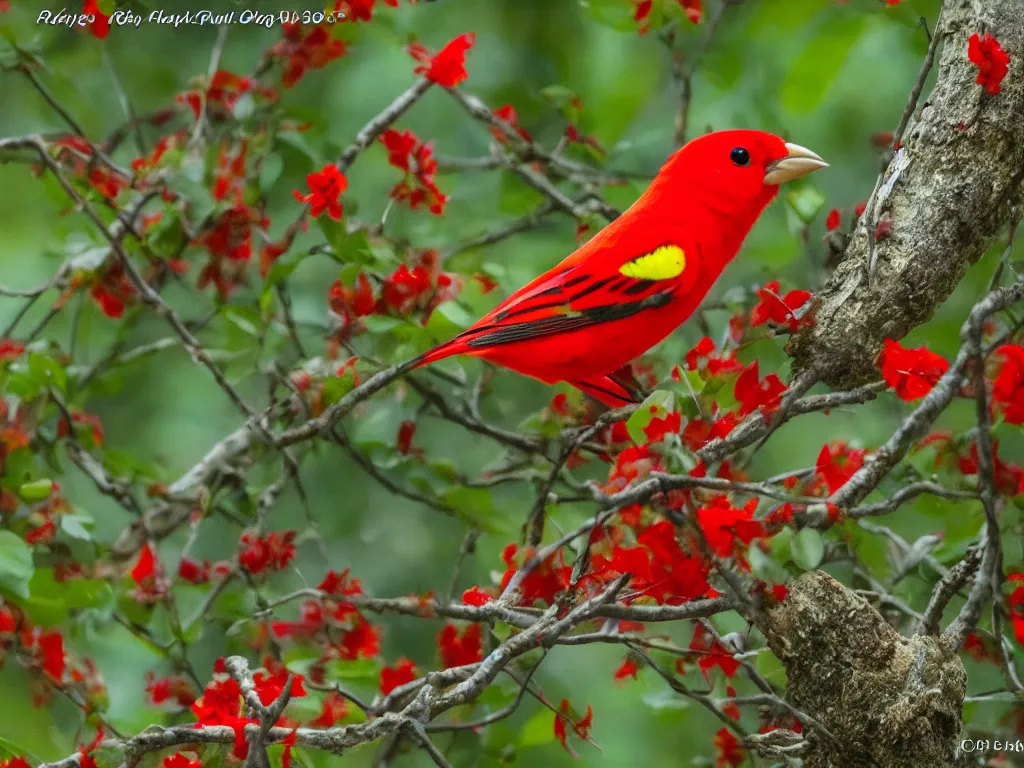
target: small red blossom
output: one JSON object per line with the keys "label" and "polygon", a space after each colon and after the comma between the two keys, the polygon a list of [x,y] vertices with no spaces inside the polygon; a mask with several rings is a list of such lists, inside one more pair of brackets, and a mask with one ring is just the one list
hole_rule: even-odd
{"label": "small red blossom", "polygon": [[[541,598],[550,605],[554,604],[556,596],[567,587],[571,569],[562,562],[562,551],[550,555],[542,562],[533,567],[518,586],[521,605],[531,605]],[[516,560],[518,549],[516,544],[510,543],[503,550],[501,556],[507,567],[502,578],[500,589],[502,593],[518,572]],[[523,562],[529,562],[534,554],[531,548],[524,553]]]}
{"label": "small red blossom", "polygon": [[740,404],[739,415],[744,416],[760,408],[763,415],[767,418],[779,408],[781,394],[786,391],[786,387],[776,374],[770,374],[762,381],[759,376],[758,361],[756,360],[746,367],[737,379],[734,388],[735,397]]}
{"label": "small red blossom", "polygon": [[474,624],[467,625],[461,634],[453,623],[447,623],[437,637],[437,641],[444,669],[472,664],[481,661],[483,657],[482,648],[482,636],[480,624]]}
{"label": "small red blossom", "polygon": [[571,706],[567,699],[563,699],[560,704],[559,709],[554,716],[554,734],[567,752],[575,758],[575,752],[568,746],[567,739],[566,721],[571,723],[577,736],[583,739],[589,739],[589,732],[593,722],[593,709],[588,703],[585,715],[577,720],[573,720]]}
{"label": "small red blossom", "polygon": [[414,662],[408,659],[403,657],[396,662],[393,666],[386,666],[381,669],[379,686],[382,694],[387,695],[396,688],[412,681],[416,678]]}
{"label": "small red blossom", "polygon": [[750,325],[754,327],[770,322],[777,325],[788,327],[790,332],[795,332],[800,326],[810,323],[810,313],[804,314],[798,320],[797,313],[807,302],[811,297],[810,291],[802,290],[791,290],[784,297],[780,296],[780,281],[772,281],[756,292],[758,302],[752,310],[750,318]]}
{"label": "small red blossom", "polygon": [[1016,345],[1003,345],[995,350],[995,354],[1003,361],[992,384],[992,400],[1001,411],[1006,422],[1017,425],[1024,424],[1024,347]]}
{"label": "small red blossom", "polygon": [[856,205],[855,210],[855,216],[859,217],[863,215],[866,209],[866,202],[861,202]]}
{"label": "small red blossom", "polygon": [[475,44],[475,34],[467,33],[458,36],[445,45],[434,57],[420,43],[413,43],[407,46],[407,52],[420,64],[413,71],[417,74],[421,74],[433,82],[447,88],[453,88],[467,79],[468,74],[465,68],[466,53]]}
{"label": "small red blossom", "polygon": [[157,678],[150,672],[147,677],[146,691],[149,695],[150,702],[155,705],[161,705],[171,701],[175,702],[179,707],[184,708],[190,707],[197,700],[197,693],[191,682],[180,676],[171,676],[164,678]]}
{"label": "small red blossom", "polygon": [[462,596],[462,603],[479,607],[493,600],[494,597],[486,593],[478,586],[474,586],[469,589],[465,590]]}
{"label": "small red blossom", "polygon": [[984,86],[987,91],[993,95],[998,94],[1001,90],[1001,83],[1007,74],[1010,58],[995,37],[987,34],[983,35],[976,33],[970,37],[968,47],[968,59],[977,66],[979,70],[976,82]]}
{"label": "small red blossom", "polygon": [[343,208],[339,200],[339,195],[347,189],[347,180],[336,165],[327,163],[321,171],[308,174],[306,178],[310,193],[304,195],[297,191],[293,191],[294,197],[300,202],[310,204],[310,215],[315,218],[326,211],[329,217],[336,221],[340,221],[343,213]]}
{"label": "small red blossom", "polygon": [[[261,702],[265,706],[269,706],[281,696],[287,683],[290,673],[283,665],[276,665],[273,670],[269,669],[265,672],[261,671],[256,672],[253,677],[254,687]],[[304,675],[294,674],[289,695],[293,698],[305,697],[307,693],[304,687]]]}
{"label": "small red blossom", "polygon": [[897,341],[886,339],[883,348],[876,360],[876,364],[888,385],[894,388],[898,397],[906,401],[912,401],[927,395],[949,367],[948,362],[941,356],[929,350],[924,346],[912,349],[905,348]]}
{"label": "small red blossom", "polygon": [[416,429],[415,422],[406,420],[402,422],[397,433],[396,446],[400,454],[404,455],[408,455],[412,449],[412,441],[414,437]]}
{"label": "small red blossom", "polygon": [[164,758],[162,764],[163,768],[203,768],[202,762],[198,759],[192,760],[188,758],[180,753],[176,752],[175,754]]}
{"label": "small red blossom", "polygon": [[647,425],[642,428],[648,443],[658,443],[662,441],[666,435],[673,434],[677,434],[680,430],[682,425],[681,418],[681,413],[677,411],[669,412],[665,417],[657,418],[653,418]]}
{"label": "small red blossom", "polygon": [[819,478],[825,483],[827,490],[830,495],[840,488],[863,464],[866,451],[862,449],[851,449],[846,443],[839,441],[833,441],[823,446],[817,459],[816,470]]}
{"label": "small red blossom", "polygon": [[[259,724],[258,720],[240,717],[242,695],[240,687],[234,679],[229,678],[222,680],[215,680],[208,685],[199,699],[190,706],[197,719],[196,727],[200,728],[209,725],[220,725],[230,727],[234,733],[234,743],[232,754],[235,758],[244,759],[248,754],[249,746],[245,732],[245,726],[249,724]],[[223,661],[214,666],[216,671]]]}
{"label": "small red blossom", "polygon": [[615,671],[614,678],[618,680],[624,679],[630,677],[637,680],[638,667],[634,660],[630,657],[626,657],[619,668]]}
{"label": "small red blossom", "polygon": [[323,68],[330,62],[346,54],[346,45],[343,41],[335,39],[323,24],[315,26],[306,33],[304,27],[297,23],[283,23],[282,28],[284,37],[267,51],[266,57],[279,57],[285,61],[281,79],[282,88],[290,88],[299,82],[308,70]]}
{"label": "small red blossom", "polygon": [[410,207],[415,210],[423,204],[433,215],[442,215],[448,197],[436,187],[435,179],[437,168],[437,161],[434,155],[432,142],[425,143],[409,130],[400,133],[394,129],[390,129],[381,134],[381,141],[388,150],[390,165],[405,171],[405,177],[392,188],[390,196],[398,202],[407,201]]}
{"label": "small red blossom", "polygon": [[712,639],[711,634],[698,622],[695,626],[689,649],[697,653],[698,666],[705,678],[710,683],[709,671],[717,666],[727,678],[732,678],[740,666],[740,662],[717,641]]}
{"label": "small red blossom", "polygon": [[841,225],[841,212],[837,209],[833,209],[829,213],[826,219],[826,229],[830,232],[837,230]]}
{"label": "small red blossom", "polygon": [[[514,129],[517,134],[527,142],[531,141],[530,135],[522,128],[518,124],[518,115],[514,107],[510,104],[507,104],[494,110],[492,114]],[[498,142],[503,144],[508,142],[509,138],[506,133],[496,126],[492,126],[491,131],[492,134]]]}
{"label": "small red blossom", "polygon": [[677,0],[677,3],[683,8],[688,20],[695,24],[701,23],[703,15],[703,0]]}
{"label": "small red blossom", "polygon": [[382,300],[385,305],[400,314],[405,314],[411,311],[417,304],[421,298],[427,296],[433,288],[429,274],[423,266],[417,266],[410,270],[408,266],[403,263],[385,280],[382,290]]}
{"label": "small red blossom", "polygon": [[0,362],[12,362],[18,359],[23,353],[25,348],[23,344],[12,339],[6,338],[0,338]]}
{"label": "small red blossom", "polygon": [[331,692],[324,700],[321,706],[321,710],[319,715],[308,723],[311,727],[328,728],[332,727],[340,720],[347,716],[348,712],[347,706],[347,702],[338,692]]}
{"label": "small red blossom", "polygon": [[238,556],[239,564],[250,573],[257,574],[269,568],[273,570],[283,570],[294,557],[296,548],[293,542],[297,531],[290,530],[283,532],[273,532],[262,537],[258,536],[252,532],[243,533],[240,540],[241,549]]}
{"label": "small red blossom", "polygon": [[[26,758],[21,756],[13,756],[15,757],[0,759],[0,768],[33,768]],[[0,3],[0,12],[7,10]]]}
{"label": "small red blossom", "polygon": [[728,729],[723,727],[717,731],[713,739],[713,744],[715,748],[715,768],[736,768],[742,764],[745,759],[745,752],[744,748],[736,736]]}
{"label": "small red blossom", "polygon": [[92,18],[89,24],[90,33],[95,37],[100,39],[104,39],[108,36],[110,27],[109,19],[109,15],[103,14],[99,9],[97,0],[84,0],[82,14]]}
{"label": "small red blossom", "polygon": [[758,500],[752,499],[741,509],[732,508],[727,496],[715,496],[709,504],[697,509],[696,517],[711,550],[721,557],[731,557],[739,554],[738,550],[739,544],[748,545],[755,539],[766,536],[766,532],[762,523],[753,519]]}

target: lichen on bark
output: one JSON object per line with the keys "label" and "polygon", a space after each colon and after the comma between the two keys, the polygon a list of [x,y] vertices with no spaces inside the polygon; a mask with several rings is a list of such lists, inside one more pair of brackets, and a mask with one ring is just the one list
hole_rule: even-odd
{"label": "lichen on bark", "polygon": [[[797,371],[816,366],[822,380],[836,388],[850,388],[878,378],[872,363],[886,338],[899,339],[927,320],[952,292],[969,267],[984,255],[1009,219],[1013,208],[1024,200],[1024,0],[946,0],[941,17],[941,47],[936,84],[904,137],[902,151],[886,172],[890,179],[897,164],[905,164],[888,193],[877,194],[873,218],[891,223],[891,231],[877,239],[866,215],[862,217],[838,266],[818,296],[815,324],[799,332],[788,345]],[[990,94],[976,82],[978,70],[967,58],[969,36],[984,29],[995,36],[1011,55],[1010,70],[999,94]],[[871,239],[875,240],[876,271],[869,282],[868,267]]]}
{"label": "lichen on bark", "polygon": [[788,678],[787,700],[798,709],[813,716],[828,734],[812,727],[806,730],[809,748],[804,758],[804,768],[951,768],[955,763],[962,725],[962,708],[968,678],[960,659],[932,636],[903,637],[863,598],[820,570],[804,574],[791,585],[787,599],[768,611],[761,626],[771,648],[784,665]]}

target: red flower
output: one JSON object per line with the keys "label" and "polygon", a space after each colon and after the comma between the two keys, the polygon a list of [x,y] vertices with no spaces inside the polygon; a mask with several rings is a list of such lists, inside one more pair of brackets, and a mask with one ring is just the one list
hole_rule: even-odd
{"label": "red flower", "polygon": [[293,543],[296,533],[293,529],[285,532],[274,532],[260,538],[251,532],[243,533],[240,540],[241,550],[238,557],[240,565],[252,574],[257,574],[268,568],[275,570],[283,570],[294,557],[296,548]]}
{"label": "red flower", "polygon": [[710,683],[709,671],[718,666],[727,678],[732,678],[740,666],[740,662],[717,641],[712,639],[711,634],[698,622],[694,627],[694,633],[688,648],[697,653],[698,665],[706,680]]}
{"label": "red flower", "polygon": [[429,274],[423,266],[417,266],[410,270],[408,266],[403,263],[386,279],[382,289],[382,299],[384,304],[400,314],[408,313],[417,303],[420,298],[428,294],[433,288]]}
{"label": "red flower", "polygon": [[17,632],[17,621],[12,610],[4,606],[0,606],[0,635],[11,634]]}
{"label": "red flower", "polygon": [[180,708],[190,707],[197,699],[196,691],[188,680],[180,676],[171,676],[164,678],[155,678],[151,672],[147,674],[147,684],[145,690],[149,694],[151,703],[155,705],[160,705],[173,700]]}
{"label": "red flower", "polygon": [[[507,104],[493,111],[493,115],[502,120],[515,130],[518,135],[528,142],[531,141],[530,135],[522,128],[518,124],[518,115],[512,104]],[[502,130],[497,127],[492,127],[491,132],[497,141],[503,144],[508,142],[509,138]]]}
{"label": "red flower", "polygon": [[681,428],[681,414],[676,411],[668,413],[664,418],[654,418],[642,429],[649,443],[659,443],[664,439],[665,435],[672,434],[677,434]]}
{"label": "red flower", "polygon": [[402,421],[398,431],[396,443],[398,451],[403,455],[409,455],[412,445],[412,441],[415,434],[416,426],[414,421]]}
{"label": "red flower", "polygon": [[137,561],[130,573],[130,577],[137,585],[141,585],[143,581],[153,576],[155,572],[156,559],[150,544],[146,541],[141,550]]}
{"label": "red flower", "polygon": [[841,215],[839,209],[832,209],[828,215],[826,221],[826,228],[828,232],[834,231],[841,226]]}
{"label": "red flower", "polygon": [[388,150],[390,165],[405,171],[405,177],[392,189],[390,196],[397,201],[408,201],[410,208],[415,209],[424,204],[432,214],[441,215],[448,198],[436,186],[435,179],[437,168],[437,161],[433,154],[433,144],[423,142],[409,130],[400,133],[396,130],[390,129],[381,134],[381,141]]}
{"label": "red flower", "polygon": [[387,695],[392,692],[395,688],[412,681],[416,678],[414,662],[408,659],[403,657],[396,662],[394,666],[390,667],[386,666],[381,669],[380,676],[380,690],[383,695]]}
{"label": "red flower", "polygon": [[478,586],[474,586],[464,592],[462,596],[462,602],[465,604],[479,607],[493,600],[494,597],[486,593]]}
{"label": "red flower", "polygon": [[845,483],[863,465],[865,450],[861,449],[850,449],[846,443],[839,441],[833,441],[823,446],[817,459],[816,466],[817,474],[824,482],[830,495]]}
{"label": "red flower", "polygon": [[969,40],[968,53],[968,59],[979,68],[977,83],[983,85],[989,93],[994,95],[999,93],[1001,89],[1001,83],[1007,74],[1010,58],[995,38],[987,34],[982,36],[975,32]]}
{"label": "red flower", "polygon": [[311,192],[305,195],[300,194],[296,189],[293,194],[298,201],[311,204],[310,215],[316,218],[326,210],[329,217],[337,221],[341,221],[343,210],[339,198],[340,194],[347,189],[347,180],[335,164],[327,164],[321,171],[308,174],[306,179]]}
{"label": "red flower", "polygon": [[887,384],[895,389],[897,396],[906,401],[916,400],[928,394],[944,373],[948,370],[949,364],[942,356],[932,352],[923,346],[915,349],[907,349],[898,342],[890,339],[885,339],[883,348],[876,360],[876,365],[880,370]]}
{"label": "red flower", "polygon": [[[33,768],[26,758],[20,756],[16,756],[8,759],[0,759],[0,768]],[[0,4],[0,11],[8,10]]]}
{"label": "red flower", "polygon": [[633,679],[637,679],[638,667],[634,660],[627,656],[623,661],[621,665],[616,671],[614,675],[614,679],[624,679],[627,677],[632,677]]}
{"label": "red flower", "polygon": [[202,762],[198,759],[194,760],[189,759],[180,753],[176,753],[163,759],[163,768],[203,768]]}
{"label": "red flower", "polygon": [[[281,696],[288,681],[289,671],[284,665],[276,666],[273,670],[268,668],[267,672],[256,672],[253,677],[255,689],[263,706],[269,706]],[[307,693],[303,684],[304,676],[294,673],[290,693],[292,698],[305,697]]]}
{"label": "red flower", "polygon": [[109,33],[109,16],[104,14],[100,11],[96,0],[84,0],[82,14],[94,17],[88,26],[92,35],[100,39],[106,38]]}
{"label": "red flower", "polygon": [[447,88],[452,88],[467,79],[468,75],[465,68],[465,53],[475,44],[475,34],[467,33],[455,38],[432,57],[422,45],[413,43],[406,47],[412,57],[421,64],[414,69],[414,73],[423,75],[433,82]]}
{"label": "red flower", "polygon": [[240,717],[241,703],[241,689],[235,680],[229,678],[222,681],[213,681],[206,687],[201,698],[192,704],[191,708],[197,719],[196,727],[200,728],[207,725],[220,725],[232,728],[234,735],[234,744],[232,755],[243,760],[248,754],[249,746],[244,728],[248,724],[259,724],[258,720]]}
{"label": "red flower", "polygon": [[291,88],[301,79],[308,70],[322,68],[331,61],[346,54],[346,46],[344,42],[334,39],[323,24],[314,27],[304,36],[304,28],[298,24],[286,23],[281,25],[285,37],[267,51],[266,57],[282,57],[285,61],[281,84],[285,88]]}
{"label": "red flower", "polygon": [[23,353],[25,348],[23,344],[12,339],[4,338],[0,338],[0,362],[12,362],[18,359]]}
{"label": "red flower", "polygon": [[720,557],[730,557],[738,554],[738,544],[749,545],[754,539],[766,536],[766,532],[762,523],[752,518],[757,506],[757,499],[751,499],[741,510],[732,507],[727,497],[719,495],[715,497],[707,506],[699,508],[696,513],[697,521],[712,551]]}
{"label": "red flower", "polygon": [[66,667],[66,658],[62,636],[57,631],[46,633],[42,632],[40,628],[26,629],[22,631],[21,643],[26,651],[32,653],[42,670],[50,679],[59,684],[63,682],[64,674]]}
{"label": "red flower", "polygon": [[360,614],[356,614],[352,628],[345,633],[339,647],[341,658],[348,660],[353,660],[359,658],[372,658],[380,652],[380,629],[369,622]]}
{"label": "red flower", "polygon": [[563,699],[560,704],[559,711],[554,714],[554,734],[568,753],[576,758],[575,752],[569,746],[567,742],[566,721],[572,722],[574,731],[580,738],[589,739],[589,731],[592,726],[593,718],[592,706],[588,704],[585,716],[573,722],[570,704],[567,699]]}
{"label": "red flower", "polygon": [[92,742],[87,745],[80,745],[78,750],[79,754],[79,768],[98,768],[92,753],[98,747],[104,736],[103,727],[99,727]]}
{"label": "red flower", "polygon": [[193,584],[203,584],[209,581],[211,573],[211,564],[208,560],[201,564],[188,558],[184,557],[179,561],[178,577]]}
{"label": "red flower", "polygon": [[320,714],[315,719],[310,721],[309,726],[314,727],[329,728],[334,726],[337,722],[348,715],[346,700],[338,692],[331,692],[323,701]]}
{"label": "red flower", "polygon": [[760,380],[758,368],[758,361],[754,360],[740,375],[735,383],[734,390],[735,396],[740,405],[739,416],[744,416],[760,408],[764,416],[768,417],[777,410],[780,404],[780,396],[787,389],[776,374],[771,374]]}
{"label": "red flower", "polygon": [[700,23],[703,15],[703,11],[702,0],[676,0],[684,10],[688,19],[695,24]]}
{"label": "red flower", "polygon": [[800,326],[811,322],[809,313],[797,319],[795,314],[811,297],[810,292],[803,290],[791,290],[783,297],[779,296],[780,286],[780,281],[772,281],[757,291],[756,295],[759,300],[751,312],[750,323],[752,328],[770,321],[775,324],[789,327],[790,332],[795,332]]}
{"label": "red flower", "polygon": [[1002,410],[1005,420],[1011,424],[1024,424],[1024,348],[1016,345],[1004,345],[995,350],[996,354],[1002,357],[1003,362],[992,384],[992,401]]}
{"label": "red flower", "polygon": [[[550,555],[542,562],[535,565],[518,586],[521,596],[520,605],[532,605],[537,599],[543,599],[550,605],[554,603],[556,595],[564,590],[568,585],[568,580],[571,573],[571,567],[563,566],[561,558],[563,554],[559,551]],[[517,572],[516,557],[518,546],[511,542],[503,549],[501,557],[507,567],[501,582],[500,589],[503,592]],[[524,554],[524,562],[533,556],[533,549],[528,549]],[[559,565],[554,564],[557,557]]]}
{"label": "red flower", "polygon": [[741,765],[745,758],[745,750],[735,735],[728,728],[721,728],[716,733],[713,739],[715,750],[715,768],[735,768]]}
{"label": "red flower", "polygon": [[456,626],[451,623],[447,623],[437,637],[437,641],[444,669],[476,663],[482,660],[482,639],[481,628],[479,624],[471,624],[466,626],[461,637]]}

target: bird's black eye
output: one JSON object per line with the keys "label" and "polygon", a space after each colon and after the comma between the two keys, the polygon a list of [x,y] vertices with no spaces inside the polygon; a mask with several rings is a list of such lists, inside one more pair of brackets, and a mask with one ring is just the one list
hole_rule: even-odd
{"label": "bird's black eye", "polygon": [[736,165],[742,167],[747,166],[750,162],[750,155],[748,150],[742,147],[738,147],[731,150],[730,155],[731,161]]}

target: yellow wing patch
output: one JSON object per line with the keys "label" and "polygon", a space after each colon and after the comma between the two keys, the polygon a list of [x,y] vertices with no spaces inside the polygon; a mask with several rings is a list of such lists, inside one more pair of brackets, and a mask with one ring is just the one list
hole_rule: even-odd
{"label": "yellow wing patch", "polygon": [[675,278],[682,274],[686,265],[685,255],[682,248],[672,245],[659,247],[650,253],[632,260],[623,265],[619,270],[622,275],[640,280],[663,280]]}

